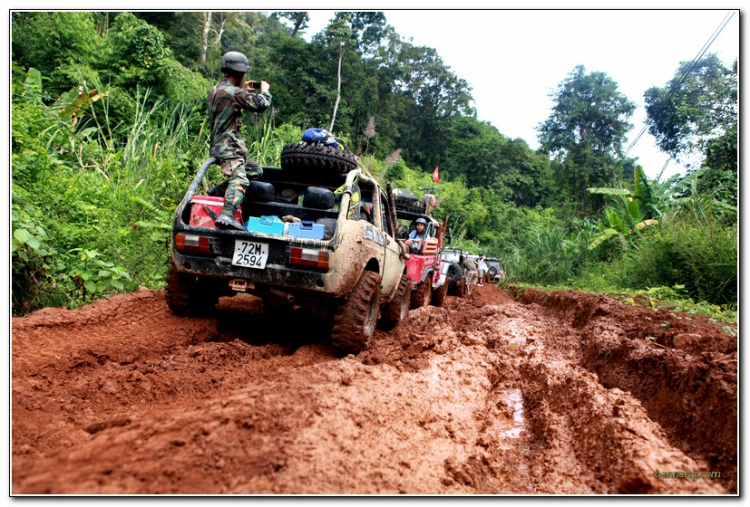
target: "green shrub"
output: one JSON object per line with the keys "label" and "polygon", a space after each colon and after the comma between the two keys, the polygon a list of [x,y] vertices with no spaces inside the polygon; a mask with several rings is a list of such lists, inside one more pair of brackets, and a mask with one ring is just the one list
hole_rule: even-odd
{"label": "green shrub", "polygon": [[621,286],[642,289],[646,289],[650,287],[682,285],[693,300],[719,304],[737,305],[737,236],[735,230],[721,227],[711,219],[702,223],[691,221],[681,221],[671,226],[653,228],[642,235],[639,247],[628,252],[623,260],[621,275],[618,280]]}
{"label": "green shrub", "polygon": [[171,60],[161,69],[160,74],[166,98],[174,102],[201,102],[205,108],[206,97],[211,85],[202,75],[183,66],[175,60]]}
{"label": "green shrub", "polygon": [[11,249],[12,275],[12,307],[14,313],[25,313],[35,308],[38,303],[38,296],[43,289],[53,284],[49,266],[56,252],[50,245],[50,240],[44,228],[44,218],[42,212],[34,205],[25,201],[26,193],[22,190],[12,190],[11,224],[12,228]]}

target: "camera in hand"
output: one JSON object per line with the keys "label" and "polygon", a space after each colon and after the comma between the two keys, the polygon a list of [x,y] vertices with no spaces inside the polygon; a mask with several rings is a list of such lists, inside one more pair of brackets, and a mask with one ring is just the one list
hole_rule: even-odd
{"label": "camera in hand", "polygon": [[252,89],[256,90],[260,90],[261,86],[261,82],[259,81],[250,80],[245,82],[246,86]]}

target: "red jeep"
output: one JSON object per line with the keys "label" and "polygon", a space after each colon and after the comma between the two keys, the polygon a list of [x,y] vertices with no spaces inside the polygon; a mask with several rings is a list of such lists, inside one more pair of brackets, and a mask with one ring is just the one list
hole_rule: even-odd
{"label": "red jeep", "polygon": [[399,225],[398,238],[406,242],[411,231],[416,229],[416,224],[418,220],[424,221],[426,226],[423,240],[419,246],[409,250],[409,256],[405,261],[407,273],[412,282],[413,288],[410,305],[412,309],[431,304],[435,306],[442,306],[449,286],[444,283],[439,285],[440,277],[441,255],[444,227],[436,220],[425,214],[399,208],[397,203],[396,213]]}

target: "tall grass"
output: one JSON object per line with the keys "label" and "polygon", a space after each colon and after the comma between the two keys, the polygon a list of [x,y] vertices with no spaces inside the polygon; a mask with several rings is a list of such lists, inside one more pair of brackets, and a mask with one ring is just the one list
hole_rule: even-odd
{"label": "tall grass", "polygon": [[282,149],[286,144],[300,141],[302,136],[302,129],[286,124],[277,128],[274,124],[274,113],[272,109],[260,114],[246,115],[245,129],[245,140],[250,157],[261,165],[278,166]]}
{"label": "tall grass", "polygon": [[[69,114],[72,105],[63,103],[46,106],[28,93],[14,93],[14,115],[35,124],[26,129],[14,128],[14,146],[25,147],[14,152],[13,170],[14,174],[13,228],[17,238],[14,243],[14,291],[20,295],[14,299],[14,311],[29,311],[43,306],[63,304],[72,307],[121,290],[132,290],[141,285],[156,288],[162,286],[169,257],[167,234],[171,216],[199,165],[208,156],[205,132],[201,128],[205,120],[205,105],[198,102],[171,104],[161,99],[152,100],[148,91],[126,99],[133,106],[131,116],[112,115],[111,96],[106,96],[75,111],[75,123]],[[72,93],[66,97],[80,101],[80,95]],[[37,186],[43,182],[44,192]]]}
{"label": "tall grass", "polygon": [[[25,312],[49,305],[75,306],[115,292],[132,290],[142,285],[152,288],[161,288],[169,259],[169,233],[173,213],[198,168],[209,155],[205,103],[201,100],[172,103],[161,97],[153,97],[150,90],[138,91],[131,97],[116,88],[104,93],[102,83],[92,82],[91,87],[71,90],[52,105],[45,105],[42,100],[41,77],[37,71],[30,71],[25,83],[19,76],[14,87],[14,148],[13,166],[14,292],[14,312]],[[245,139],[253,158],[264,165],[277,165],[283,144],[301,139],[301,131],[289,127],[273,129],[272,114],[248,115]],[[211,176],[223,178],[216,169]]]}
{"label": "tall grass", "polygon": [[506,261],[506,271],[509,281],[546,285],[555,285],[573,282],[579,275],[583,267],[593,259],[593,253],[587,249],[594,232],[593,226],[588,222],[581,222],[567,226],[559,222],[550,224],[533,224],[520,235],[509,250],[509,257]]}

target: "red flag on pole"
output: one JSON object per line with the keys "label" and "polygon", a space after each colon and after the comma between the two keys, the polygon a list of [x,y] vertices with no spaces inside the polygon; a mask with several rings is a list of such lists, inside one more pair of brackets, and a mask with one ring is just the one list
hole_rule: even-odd
{"label": "red flag on pole", "polygon": [[439,166],[436,166],[436,167],[433,173],[432,172],[432,177],[435,183],[439,183],[440,182],[439,173]]}

